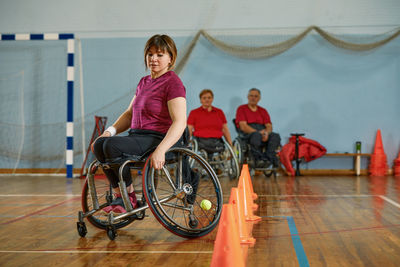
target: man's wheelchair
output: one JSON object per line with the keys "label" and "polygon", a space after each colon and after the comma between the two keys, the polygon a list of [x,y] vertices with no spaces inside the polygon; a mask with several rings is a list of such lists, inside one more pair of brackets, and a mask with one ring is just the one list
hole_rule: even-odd
{"label": "man's wheelchair", "polygon": [[[196,137],[192,137],[191,142],[191,147],[194,152],[202,157],[207,160],[207,161],[217,173],[221,176],[227,175],[231,180],[238,178],[240,174],[240,170],[238,161],[235,153],[233,149],[224,138],[221,138],[220,145],[218,145],[208,149],[199,147],[199,141]],[[191,166],[195,166],[195,161],[193,160],[190,162]]]}
{"label": "man's wheelchair", "polygon": [[[236,131],[238,135],[233,142],[233,148],[239,163],[241,167],[244,163],[248,164],[250,170],[253,174],[256,171],[262,171],[266,177],[270,177],[272,175],[276,178],[278,169],[280,165],[280,163],[275,164],[275,167],[272,163],[268,163],[263,167],[257,166],[257,163],[251,151],[251,146],[246,139],[241,131],[237,126],[233,118],[233,123],[235,126]],[[278,158],[279,162],[279,156]],[[278,149],[279,150],[280,146]]]}
{"label": "man's wheelchair", "polygon": [[[166,162],[162,170],[156,170],[150,167],[150,152],[140,157],[132,156],[121,161],[110,164],[102,164],[96,160],[90,164],[88,174],[82,192],[82,210],[78,214],[77,231],[82,238],[88,233],[84,220],[86,218],[94,226],[100,229],[106,230],[110,240],[114,240],[116,236],[116,230],[126,226],[136,220],[144,220],[146,208],[150,208],[155,217],[167,230],[181,237],[192,238],[203,236],[212,231],[218,223],[222,209],[223,199],[221,187],[217,177],[211,166],[200,156],[187,148],[179,147],[172,147],[166,154]],[[99,171],[104,168],[109,168],[116,163],[119,167],[119,186],[124,205],[127,212],[122,214],[106,213],[103,209],[111,204],[114,198],[113,189],[105,176]],[[124,168],[130,168],[132,175],[133,184],[138,202],[137,208],[133,209],[130,201],[125,183],[122,175]],[[203,200],[211,201],[211,208],[203,209],[201,204]],[[194,162],[194,167],[190,168],[189,161]]]}

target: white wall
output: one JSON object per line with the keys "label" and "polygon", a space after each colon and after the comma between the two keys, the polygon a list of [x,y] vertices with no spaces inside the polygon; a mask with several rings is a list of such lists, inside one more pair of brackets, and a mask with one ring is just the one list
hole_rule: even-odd
{"label": "white wall", "polygon": [[40,32],[73,32],[79,37],[93,35],[105,37],[111,34],[120,36],[125,34],[146,35],[152,32],[168,31],[169,34],[176,36],[179,32],[186,34],[202,28],[215,30],[240,29],[303,28],[312,25],[324,27],[339,27],[339,32],[350,28],[358,33],[361,29],[381,32],[383,28],[392,29],[400,24],[400,0],[267,0],[244,1],[240,0],[156,0],[152,1],[144,0],[71,0],[67,1],[53,0],[0,0],[0,33]]}

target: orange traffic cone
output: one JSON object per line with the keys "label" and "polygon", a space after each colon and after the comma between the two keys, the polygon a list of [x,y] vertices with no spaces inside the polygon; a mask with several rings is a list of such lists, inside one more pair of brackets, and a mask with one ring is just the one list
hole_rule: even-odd
{"label": "orange traffic cone", "polygon": [[387,162],[386,155],[384,151],[380,129],[378,129],[376,137],[375,145],[373,154],[371,156],[369,168],[369,172],[371,176],[384,176],[387,174],[388,168]]}
{"label": "orange traffic cone", "polygon": [[236,224],[233,205],[231,204],[224,204],[223,207],[216,238],[214,245],[213,255],[211,262],[211,267],[232,267],[230,266],[240,267],[245,266],[245,262],[242,251],[240,243],[239,235]]}
{"label": "orange traffic cone", "polygon": [[384,150],[382,141],[381,132],[379,128],[377,131],[375,143],[374,150],[374,152],[383,152]]}
{"label": "orange traffic cone", "polygon": [[258,205],[253,201],[254,199],[254,195],[258,196],[256,194],[252,193],[252,185],[250,175],[248,171],[247,172],[242,170],[241,176],[239,178],[238,188],[244,191],[244,195],[246,198],[246,205],[254,211],[255,211],[258,209]]}
{"label": "orange traffic cone", "polygon": [[229,204],[232,204],[234,208],[234,212],[238,228],[239,235],[241,244],[248,244],[252,246],[254,246],[256,239],[251,236],[251,232],[248,231],[248,227],[245,220],[244,206],[243,202],[239,196],[239,192],[238,188],[233,187],[232,189],[231,187],[231,193],[229,201]]}
{"label": "orange traffic cone", "polygon": [[394,161],[393,170],[394,176],[400,177],[400,151],[398,155],[398,156]]}
{"label": "orange traffic cone", "polygon": [[238,187],[239,193],[239,197],[244,204],[244,208],[245,220],[248,221],[252,221],[257,222],[261,220],[261,217],[254,215],[253,210],[253,204],[252,199],[246,191],[246,188],[244,187]]}
{"label": "orange traffic cone", "polygon": [[[253,200],[255,200],[259,197],[258,196],[254,191],[253,186],[251,180],[250,172],[249,171],[248,164],[243,164],[243,165],[240,178],[238,187],[243,181],[243,180],[247,182],[249,186],[250,191],[252,195]],[[245,178],[242,178],[243,177]]]}

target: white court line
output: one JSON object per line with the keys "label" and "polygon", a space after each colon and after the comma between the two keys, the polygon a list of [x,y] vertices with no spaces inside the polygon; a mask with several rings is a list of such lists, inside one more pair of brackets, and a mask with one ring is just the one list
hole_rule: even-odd
{"label": "white court line", "polygon": [[388,202],[394,206],[398,208],[400,208],[400,204],[390,199],[385,196],[381,195],[259,195],[257,196],[264,197],[349,197],[347,198],[356,197],[379,197]]}
{"label": "white court line", "polygon": [[400,208],[400,204],[386,197],[386,196],[381,195],[378,197],[380,197],[391,204],[398,208]]}
{"label": "white court line", "polygon": [[79,254],[211,254],[214,252],[212,251],[89,251],[73,250],[57,251],[54,250],[50,251],[0,251],[0,253],[24,253],[45,254],[68,254],[72,253]]}
{"label": "white court line", "polygon": [[81,194],[0,194],[0,197],[76,197],[81,196]]}

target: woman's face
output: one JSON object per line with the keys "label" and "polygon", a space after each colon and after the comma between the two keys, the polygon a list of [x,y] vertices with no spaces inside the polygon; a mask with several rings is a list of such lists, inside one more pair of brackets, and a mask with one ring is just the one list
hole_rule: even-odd
{"label": "woman's face", "polygon": [[152,74],[152,77],[154,73],[157,77],[158,77],[167,72],[170,64],[171,62],[171,58],[168,52],[164,51],[158,50],[154,46],[149,49],[149,50],[146,56],[147,66],[150,70]]}
{"label": "woman's face", "polygon": [[206,108],[211,107],[213,100],[213,95],[212,97],[211,93],[206,93],[204,94],[200,97],[200,101],[203,107]]}

